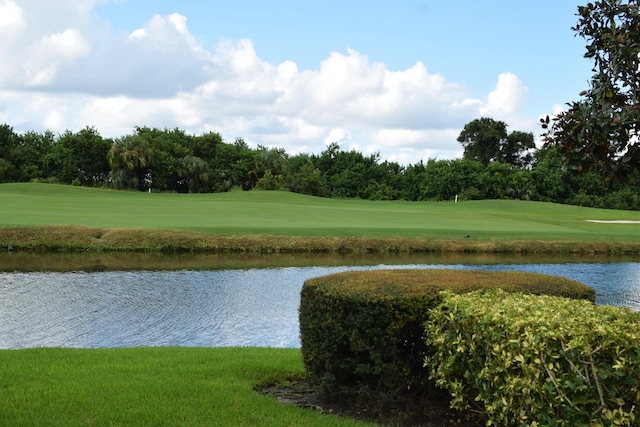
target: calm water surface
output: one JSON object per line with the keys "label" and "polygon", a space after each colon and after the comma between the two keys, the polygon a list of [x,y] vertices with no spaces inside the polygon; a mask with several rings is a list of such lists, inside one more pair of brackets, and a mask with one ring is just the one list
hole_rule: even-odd
{"label": "calm water surface", "polygon": [[298,315],[299,295],[304,281],[309,278],[346,270],[388,268],[440,268],[526,271],[564,276],[594,287],[597,292],[597,303],[627,307],[640,312],[640,262],[618,263],[516,264],[476,265],[434,265],[422,264],[400,265],[260,268],[210,270],[66,272],[0,272],[0,349],[13,349],[35,347],[77,347],[200,346],[209,347],[240,346],[299,347]]}

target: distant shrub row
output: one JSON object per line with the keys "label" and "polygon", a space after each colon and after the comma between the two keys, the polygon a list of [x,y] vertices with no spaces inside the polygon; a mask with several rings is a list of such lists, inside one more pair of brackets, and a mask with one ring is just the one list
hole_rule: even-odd
{"label": "distant shrub row", "polygon": [[508,292],[519,292],[535,294],[550,294],[595,302],[595,291],[591,288],[566,278],[528,273],[428,269],[424,270],[386,270],[339,273],[306,281],[301,291],[300,322],[303,360],[310,379],[320,384],[325,392],[336,395],[345,390],[371,390],[393,395],[404,390],[420,391],[430,387],[429,372],[422,367],[427,350],[424,324],[429,320],[429,313],[443,301],[441,291],[448,290],[458,293],[467,293],[475,290],[501,288]]}

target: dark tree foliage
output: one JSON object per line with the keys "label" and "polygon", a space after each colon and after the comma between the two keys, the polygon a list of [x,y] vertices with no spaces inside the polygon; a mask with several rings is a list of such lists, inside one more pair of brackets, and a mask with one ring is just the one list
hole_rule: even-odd
{"label": "dark tree foliage", "polygon": [[367,198],[368,194],[380,199],[394,198],[386,180],[389,176],[383,172],[386,166],[380,165],[380,157],[378,153],[367,156],[354,150],[348,151],[341,150],[340,146],[336,143],[332,143],[319,156],[312,156],[314,163],[322,175],[326,177],[327,182],[331,196],[341,198]]}
{"label": "dark tree foliage", "polygon": [[492,162],[497,161],[520,167],[528,166],[532,160],[531,150],[535,148],[533,134],[517,131],[508,134],[506,123],[489,118],[484,117],[472,121],[466,124],[457,139],[462,145],[464,149],[463,158],[470,160],[477,161],[487,166]]}
{"label": "dark tree foliage", "polygon": [[58,138],[50,153],[51,173],[60,183],[90,186],[98,186],[104,183],[109,173],[109,167],[107,159],[107,154],[112,144],[111,139],[104,139],[94,127],[87,127],[76,133],[68,130]]}
{"label": "dark tree foliage", "polygon": [[[376,200],[425,200],[442,201],[488,199],[511,199],[536,200],[621,209],[640,209],[640,197],[637,192],[640,172],[631,175],[626,183],[618,181],[606,183],[596,171],[580,174],[566,174],[561,169],[562,155],[558,148],[549,147],[531,152],[533,161],[527,165],[512,160],[508,163],[501,156],[485,165],[479,161],[466,158],[447,160],[430,160],[406,166],[393,162],[381,160],[379,154],[365,155],[355,150],[346,151],[331,143],[320,155],[303,153],[290,156],[282,148],[264,147],[251,148],[241,137],[230,143],[223,141],[219,134],[190,135],[178,129],[135,128],[134,132],[114,140],[103,138],[92,128],[56,135],[51,132],[18,134],[8,125],[0,126],[0,182],[33,180],[144,191],[203,192],[220,192],[235,189],[286,190],[314,196]],[[528,140],[527,134],[512,132],[503,143],[510,144]]]}
{"label": "dark tree foliage", "polygon": [[481,194],[478,189],[478,177],[483,169],[483,165],[479,161],[462,158],[464,159],[444,160],[439,161],[433,160],[429,160],[425,169],[421,187],[420,200],[454,200],[455,196],[459,195],[464,198],[474,199],[478,199],[482,198]]}
{"label": "dark tree foliage", "polygon": [[17,144],[17,136],[14,132],[12,127],[6,124],[0,125],[0,182],[11,182],[17,180],[19,174],[12,160],[11,154]]}
{"label": "dark tree foliage", "polygon": [[53,132],[48,131],[41,133],[30,131],[19,136],[18,144],[14,148],[11,154],[15,167],[19,170],[19,181],[28,181],[32,179],[46,179],[52,175],[52,168],[53,164],[52,151],[56,141]]}
{"label": "dark tree foliage", "polygon": [[550,124],[548,117],[541,120],[547,147],[556,147],[561,154],[565,167],[570,170],[583,171],[594,170],[603,175],[607,181],[614,179],[627,181],[640,170],[640,150],[638,146],[638,133],[640,129],[640,15],[638,9],[638,0],[600,0],[578,8],[579,21],[573,30],[587,41],[585,57],[593,61],[593,74],[589,88],[580,94],[584,99],[568,104],[569,109],[556,116]]}
{"label": "dark tree foliage", "polygon": [[305,153],[301,153],[289,158],[287,162],[287,171],[286,184],[290,191],[297,193],[305,194],[322,197],[326,197],[330,194],[326,178],[314,163],[312,156]]}
{"label": "dark tree foliage", "polygon": [[127,135],[115,141],[107,154],[107,159],[111,169],[111,179],[114,186],[119,189],[130,188],[135,188],[141,191],[145,191],[151,183],[151,173],[154,162],[153,150],[148,142],[137,135]]}

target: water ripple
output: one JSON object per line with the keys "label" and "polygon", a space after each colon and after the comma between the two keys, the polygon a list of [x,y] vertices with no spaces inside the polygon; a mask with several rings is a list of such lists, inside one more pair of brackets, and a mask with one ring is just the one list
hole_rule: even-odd
{"label": "water ripple", "polygon": [[422,265],[359,267],[295,267],[264,269],[193,271],[78,272],[70,273],[35,272],[31,273],[0,273],[0,349],[11,349],[34,347],[77,347],[202,346],[206,347],[241,346],[299,347],[298,312],[300,290],[304,281],[309,278],[351,269],[398,268],[469,268],[491,270],[518,270],[560,275],[574,279],[594,287],[597,292],[597,303],[640,309],[640,263],[605,264],[509,264],[472,266],[458,265]]}

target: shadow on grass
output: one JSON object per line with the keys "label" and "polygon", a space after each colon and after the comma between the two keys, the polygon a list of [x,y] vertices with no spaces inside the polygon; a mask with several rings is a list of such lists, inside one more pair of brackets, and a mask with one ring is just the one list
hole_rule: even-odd
{"label": "shadow on grass", "polygon": [[356,396],[334,399],[324,395],[315,387],[307,382],[303,377],[299,376],[283,380],[276,383],[267,384],[254,388],[258,393],[276,398],[280,403],[295,405],[299,407],[341,417],[374,423],[387,426],[410,427],[473,427],[485,425],[486,421],[480,414],[470,410],[461,412],[449,408],[450,396],[446,391],[435,390],[424,395],[418,396],[408,393],[397,399],[383,401],[372,399],[360,399]]}

